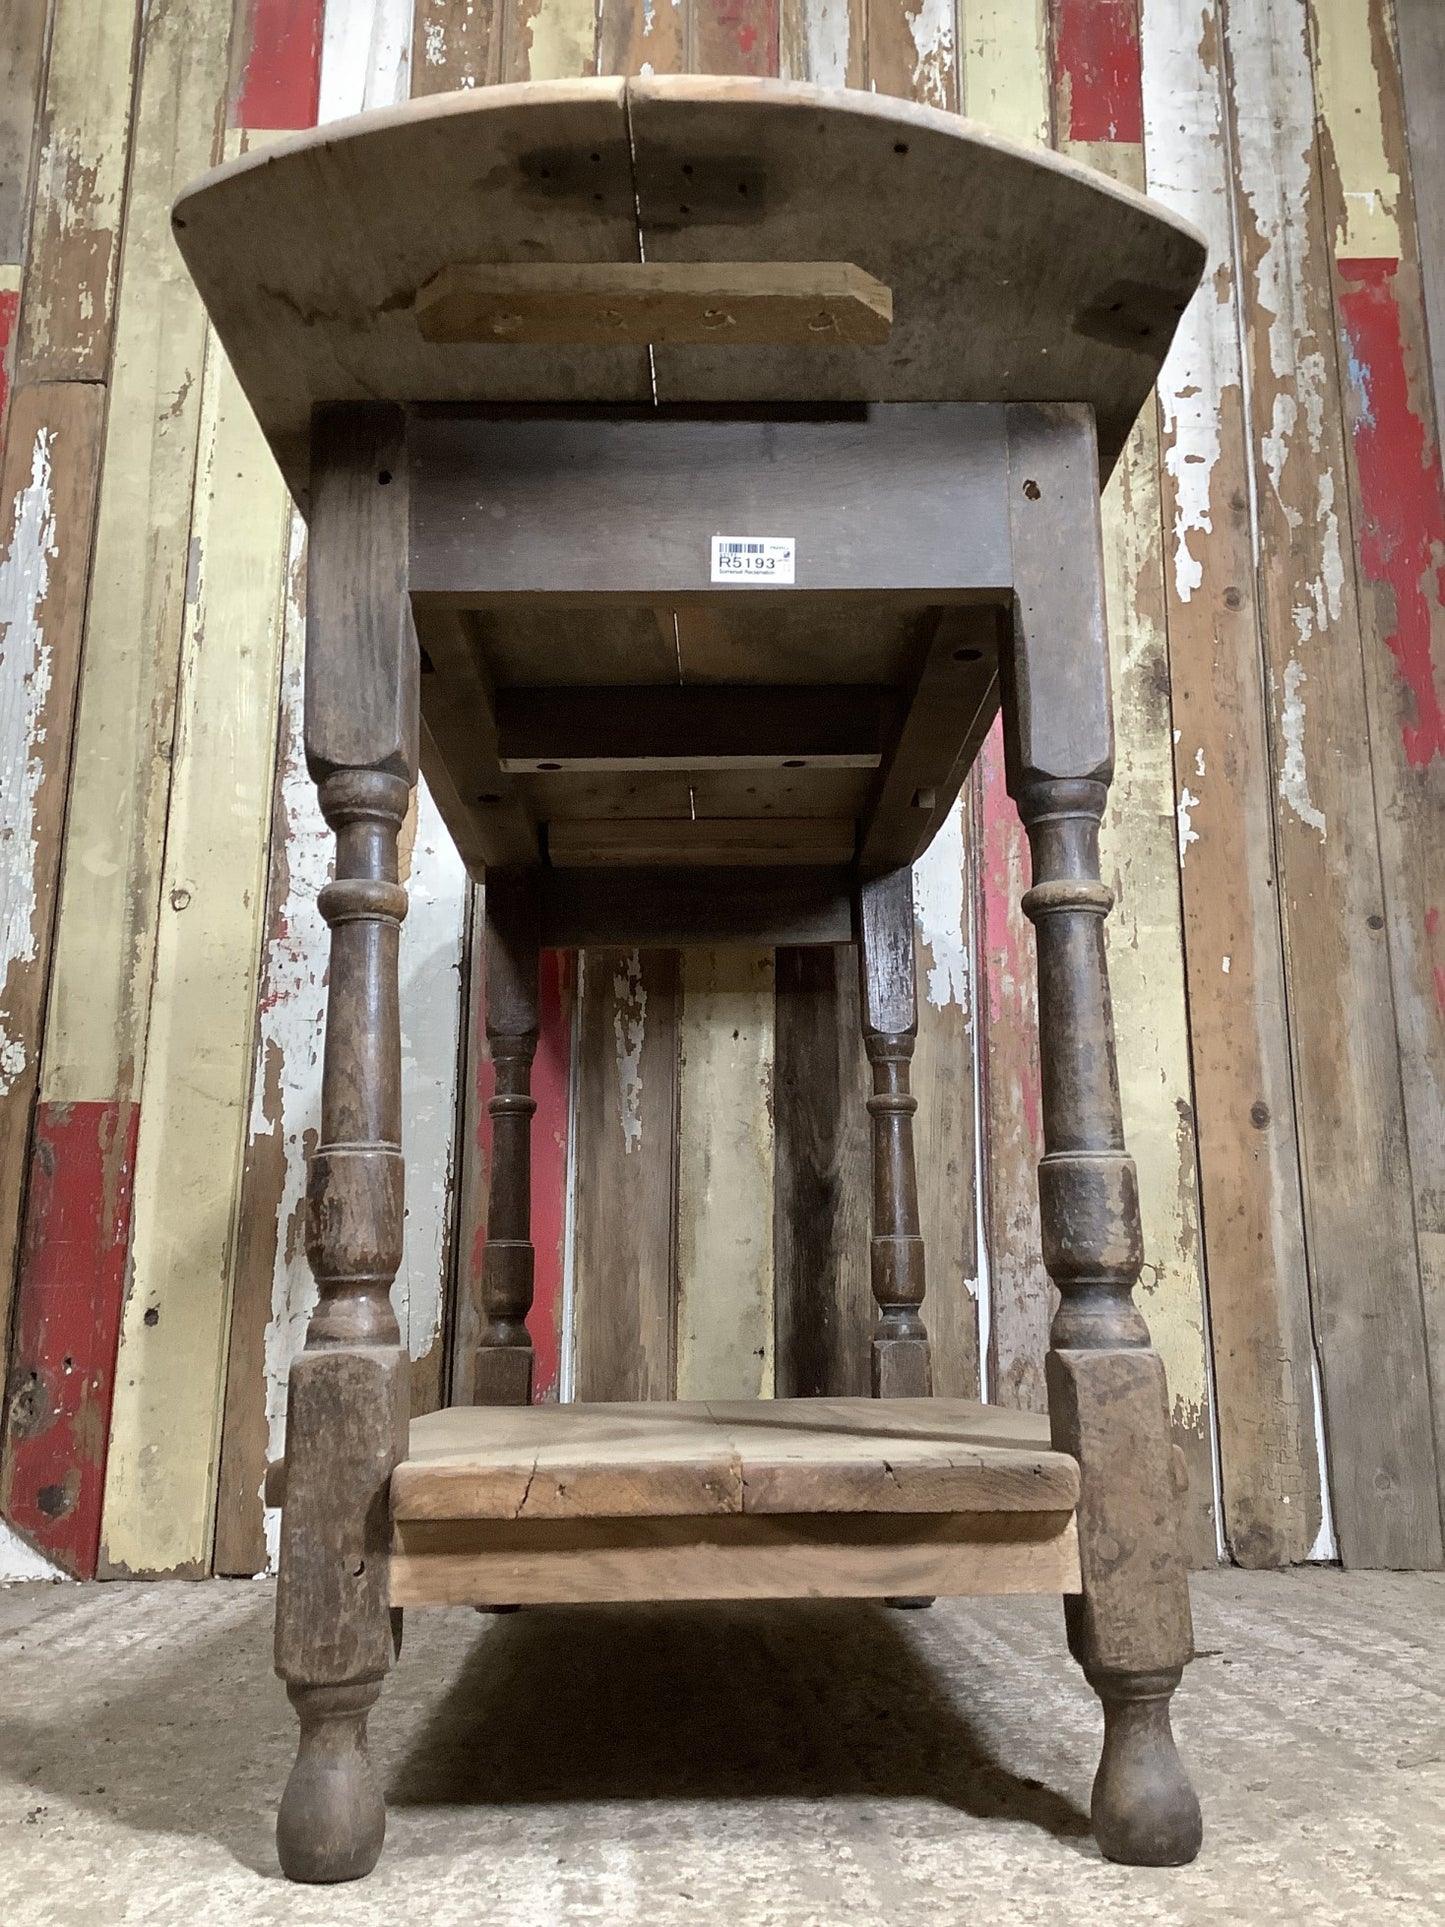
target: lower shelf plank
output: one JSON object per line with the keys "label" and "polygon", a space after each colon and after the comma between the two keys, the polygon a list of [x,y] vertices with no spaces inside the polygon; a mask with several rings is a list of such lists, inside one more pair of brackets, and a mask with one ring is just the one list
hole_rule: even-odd
{"label": "lower shelf plank", "polygon": [[508,1521],[397,1520],[390,1569],[390,1599],[393,1606],[594,1603],[631,1601],[1076,1593],[1080,1588],[1077,1530],[1072,1512],[1015,1514],[724,1516],[697,1518],[568,1519],[515,1523]]}

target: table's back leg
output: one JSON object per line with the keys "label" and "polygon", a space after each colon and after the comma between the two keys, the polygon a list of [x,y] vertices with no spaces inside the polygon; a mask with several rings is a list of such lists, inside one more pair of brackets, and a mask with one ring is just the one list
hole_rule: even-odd
{"label": "table's back leg", "polygon": [[1201,1814],[1169,1730],[1169,1701],[1193,1649],[1188,1590],[1177,1534],[1178,1499],[1163,1366],[1132,1296],[1143,1259],[1135,1169],[1124,1144],[1103,929],[1113,899],[1100,876],[1099,827],[1112,771],[1113,748],[1093,433],[1088,417],[1071,410],[1011,408],[1010,491],[1015,550],[1016,623],[1003,693],[1009,786],[1029,835],[1034,878],[1022,905],[1036,927],[1045,1147],[1039,1179],[1045,1265],[1060,1294],[1046,1367],[1053,1443],[1079,1460],[1082,1595],[1065,1600],[1070,1647],[1105,1706],[1105,1743],[1093,1794],[1094,1834],[1107,1857],[1135,1864],[1178,1864],[1194,1858],[1201,1841]]}
{"label": "table's back leg", "polygon": [[911,869],[904,868],[859,885],[857,911],[863,1036],[873,1078],[873,1093],[867,1100],[873,1138],[873,1214],[870,1252],[872,1289],[879,1313],[871,1351],[871,1388],[874,1397],[929,1396],[932,1386],[928,1336],[919,1310],[925,1294],[924,1246],[920,1228],[913,1133],[917,1101],[910,1092],[910,1070],[917,1030]]}
{"label": "table's back leg", "polygon": [[535,873],[492,871],[485,884],[485,988],[486,1026],[495,1075],[495,1089],[487,1107],[492,1125],[492,1151],[482,1289],[485,1324],[474,1359],[473,1402],[480,1405],[525,1405],[531,1402],[534,1353],[525,1322],[533,1301],[535,1252],[530,1236],[530,1137],[536,1102],[530,1094],[531,1068],[538,1043],[538,907]]}
{"label": "table's back leg", "polygon": [[321,892],[320,907],[331,931],[320,1138],[308,1172],[307,1253],[320,1290],[304,1347],[290,1374],[274,1661],[301,1722],[300,1750],[282,1800],[276,1836],[283,1871],[293,1879],[328,1883],[364,1875],[375,1864],[383,1842],[386,1810],[367,1761],[366,1721],[393,1655],[388,1592],[389,1480],[408,1443],[409,1373],[388,1291],[401,1261],[403,1220],[398,943],[407,896],[398,879],[397,841],[416,774],[417,653],[405,595],[406,509],[398,410],[368,406],[319,414],[314,429],[308,608],[306,744],[324,815],[337,834],[336,878]]}

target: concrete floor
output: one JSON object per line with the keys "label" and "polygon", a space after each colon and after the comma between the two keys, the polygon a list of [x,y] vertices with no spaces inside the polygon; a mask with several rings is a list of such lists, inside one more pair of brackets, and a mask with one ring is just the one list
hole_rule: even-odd
{"label": "concrete floor", "polygon": [[373,1719],[373,1746],[392,1808],[386,1852],[370,1881],[344,1889],[294,1889],[281,1880],[272,1845],[273,1809],[293,1753],[293,1719],[270,1669],[270,1584],[13,1586],[0,1591],[0,1916],[19,1927],[366,1921],[370,1927],[551,1927],[551,1923],[724,1923],[745,1927],[1182,1923],[1425,1923],[1445,1920],[1445,1576],[1309,1572],[1282,1575],[1212,1572],[1195,1580],[1197,1660],[1176,1703],[1176,1728],[1205,1804],[1206,1850],[1193,1868],[1163,1873],[1104,1864],[1087,1833],[1086,1808],[1101,1733],[1098,1708],[1065,1653],[1057,1600],[944,1602],[925,1614],[846,1604],[542,1610],[485,1619],[463,1610],[409,1615],[406,1651]]}

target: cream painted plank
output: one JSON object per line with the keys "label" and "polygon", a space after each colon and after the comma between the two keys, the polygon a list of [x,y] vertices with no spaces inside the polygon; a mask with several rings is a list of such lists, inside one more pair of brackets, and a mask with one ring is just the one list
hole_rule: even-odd
{"label": "cream painted plank", "polygon": [[1209,242],[1209,271],[1182,321],[1160,379],[1163,528],[1181,875],[1205,1257],[1211,1319],[1225,1546],[1245,1566],[1282,1564],[1307,1558],[1322,1528],[1320,1412],[1312,1395],[1313,1349],[1288,1040],[1261,655],[1233,231],[1231,158],[1226,138],[1221,11],[1215,0],[1143,0],[1142,31],[1145,157],[1150,194],[1199,225]]}
{"label": "cream painted plank", "polygon": [[237,1205],[244,1143],[261,915],[264,896],[283,608],[277,564],[288,516],[285,488],[215,337],[207,350],[171,790],[137,1147],[131,1281],[122,1318],[102,1527],[103,1564],[112,1573],[203,1570],[209,1558]]}
{"label": "cream painted plank", "polygon": [[146,27],[116,334],[116,352],[74,757],[74,766],[41,1094],[42,1102],[121,1101],[139,1096],[157,915],[177,669],[182,630],[205,333],[203,311],[169,235],[169,206],[178,188],[221,157],[217,129],[228,82],[230,0],[199,0],[184,12],[152,10]]}
{"label": "cream painted plank", "polygon": [[[22,315],[16,372],[18,380],[103,379],[108,370],[133,93],[133,67],[139,14],[134,0],[54,0],[46,87],[39,130],[28,258],[33,270],[31,290]],[[212,156],[204,144],[210,121],[201,128],[201,166]]]}
{"label": "cream painted plank", "polygon": [[773,1161],[774,959],[771,950],[730,948],[683,952],[679,1030],[679,1100],[677,1202],[677,1395],[680,1399],[770,1397],[773,1389]]}
{"label": "cream painted plank", "polygon": [[867,84],[867,0],[783,0],[780,9],[780,77],[824,86],[862,88]]}
{"label": "cream painted plank", "polygon": [[1047,145],[1050,119],[1046,64],[1042,53],[1046,45],[1045,0],[958,0],[962,77],[962,113],[1018,140]]}

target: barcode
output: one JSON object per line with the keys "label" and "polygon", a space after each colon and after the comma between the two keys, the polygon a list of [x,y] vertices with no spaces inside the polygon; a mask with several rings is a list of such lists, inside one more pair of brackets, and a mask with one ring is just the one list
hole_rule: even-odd
{"label": "barcode", "polygon": [[791,537],[768,536],[764,537],[719,535],[712,536],[711,581],[715,583],[750,584],[766,587],[792,587],[795,580],[795,540]]}

